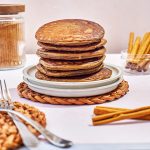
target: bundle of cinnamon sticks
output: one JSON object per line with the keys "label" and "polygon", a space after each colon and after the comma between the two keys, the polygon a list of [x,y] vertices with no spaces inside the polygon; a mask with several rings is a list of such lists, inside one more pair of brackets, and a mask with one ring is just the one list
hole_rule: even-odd
{"label": "bundle of cinnamon sticks", "polygon": [[131,32],[129,38],[128,49],[127,53],[128,52],[126,67],[126,69],[137,70],[135,71],[141,72],[145,72],[149,70],[150,68],[150,32],[145,33],[142,39],[140,36],[138,36],[136,37],[134,42],[134,36],[135,36],[133,32]]}
{"label": "bundle of cinnamon sticks", "polygon": [[92,120],[94,126],[99,125],[101,125],[111,123],[117,121],[128,119],[145,120],[150,121],[150,106],[147,106],[134,109],[117,108],[113,107],[96,106],[94,109],[94,113],[95,115],[92,119]]}

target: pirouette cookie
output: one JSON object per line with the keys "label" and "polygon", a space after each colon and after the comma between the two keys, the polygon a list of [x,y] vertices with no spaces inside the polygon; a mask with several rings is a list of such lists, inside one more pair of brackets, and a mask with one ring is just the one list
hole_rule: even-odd
{"label": "pirouette cookie", "polygon": [[80,76],[72,77],[62,78],[58,78],[47,76],[38,71],[37,71],[35,75],[36,77],[37,78],[41,80],[53,81],[62,82],[88,82],[93,81],[102,80],[110,78],[111,74],[112,76],[112,71],[110,69],[106,68],[102,68],[101,70],[96,73],[89,75]]}
{"label": "pirouette cookie", "polygon": [[122,81],[114,91],[101,95],[91,97],[73,98],[69,98],[57,97],[49,96],[35,92],[30,89],[29,88],[27,84],[23,82],[18,85],[18,89],[17,87],[20,96],[30,100],[33,101],[43,103],[55,104],[64,105],[83,105],[87,104],[89,105],[96,104],[100,104],[105,102],[109,102],[119,98],[123,96],[127,93],[129,88],[128,83],[129,82],[123,81]]}
{"label": "pirouette cookie", "polygon": [[45,43],[49,43],[55,45],[65,45],[69,46],[79,45],[85,45],[91,43],[98,42],[102,39],[104,35],[104,31],[103,27],[96,23],[91,21],[79,19],[65,19],[63,20],[59,20],[48,23],[44,25],[38,29],[35,36],[38,41]]}
{"label": "pirouette cookie", "polygon": [[41,58],[39,61],[39,62],[43,67],[44,65],[44,68],[51,70],[60,70],[64,71],[73,70],[88,69],[94,68],[100,66],[105,58],[105,56],[104,56],[100,58],[96,58],[81,60],[74,61],[60,60],[44,59]]}
{"label": "pirouette cookie", "polygon": [[63,71],[49,70],[45,68],[40,64],[39,63],[36,67],[38,71],[39,71],[44,74],[48,76],[55,77],[66,77],[77,76],[86,75],[98,72],[99,70],[103,68],[103,64],[102,64],[99,66],[94,68],[88,69],[84,70],[86,69],[75,70]]}
{"label": "pirouette cookie", "polygon": [[96,50],[83,52],[72,52],[60,51],[62,52],[58,51],[50,51],[45,49],[41,49],[43,48],[37,50],[37,52],[36,52],[39,57],[44,58],[52,59],[65,60],[81,60],[85,59],[92,58],[102,57],[105,53],[106,49],[103,47],[101,48]]}
{"label": "pirouette cookie", "polygon": [[[21,137],[17,128],[8,114],[3,112],[0,112],[0,128],[1,126],[0,135],[0,149],[3,150],[14,150],[23,145]],[[37,109],[37,108],[30,106],[26,104],[22,104],[18,102],[14,102],[14,110],[19,112],[22,113],[28,117],[32,118],[34,120],[39,123],[44,127],[46,126],[46,121],[45,114]],[[28,128],[31,132],[37,136],[39,135],[39,132],[35,130],[32,126],[23,121],[23,122]]]}
{"label": "pirouette cookie", "polygon": [[88,51],[98,49],[105,45],[107,41],[106,39],[101,39],[101,41],[99,42],[89,44],[81,46],[62,46],[64,45],[60,46],[54,45],[46,43],[43,43],[38,41],[38,42],[37,44],[41,47],[50,51],[52,50],[52,51],[56,50],[57,51],[76,51],[74,52],[80,51],[78,52],[83,51]]}

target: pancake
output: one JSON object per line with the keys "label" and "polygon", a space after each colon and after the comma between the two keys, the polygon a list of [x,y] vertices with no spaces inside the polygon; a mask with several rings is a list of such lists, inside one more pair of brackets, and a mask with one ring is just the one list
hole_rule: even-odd
{"label": "pancake", "polygon": [[49,70],[60,70],[64,71],[73,70],[88,69],[94,68],[101,65],[103,62],[105,58],[105,56],[104,56],[100,58],[96,58],[81,60],[74,61],[62,60],[58,60],[46,59],[42,59],[42,57],[39,61],[40,64],[45,68]]}
{"label": "pancake", "polygon": [[81,60],[85,59],[92,58],[102,57],[104,54],[106,50],[103,46],[102,48],[97,50],[84,52],[73,52],[57,51],[50,51],[43,49],[38,49],[36,53],[39,56],[43,58],[53,59],[66,60]]}
{"label": "pancake", "polygon": [[111,77],[112,73],[112,71],[110,69],[106,68],[102,68],[101,70],[96,73],[92,74],[93,75],[89,75],[74,77],[60,78],[50,77],[45,75],[38,71],[36,72],[35,77],[41,80],[53,81],[60,82],[88,82],[92,81],[103,80]]}
{"label": "pancake", "polygon": [[53,50],[58,51],[88,51],[92,50],[97,49],[105,45],[107,41],[105,39],[101,39],[101,41],[99,42],[94,43],[81,46],[60,46],[44,43],[40,42],[36,43],[41,47],[48,50],[52,50],[55,51]]}
{"label": "pancake", "polygon": [[68,45],[66,46],[84,45],[96,42],[98,42],[102,39],[104,35],[104,31],[103,27],[96,23],[91,21],[79,19],[66,19],[62,20],[59,20],[51,22],[48,23],[40,27],[37,31],[35,35],[35,37],[38,41],[55,45]]}
{"label": "pancake", "polygon": [[77,76],[86,75],[98,72],[99,70],[103,68],[103,64],[102,64],[99,66],[95,68],[84,70],[86,69],[82,70],[78,70],[64,71],[57,71],[45,69],[41,64],[38,64],[36,67],[38,71],[39,71],[44,74],[48,76],[55,77],[68,77]]}

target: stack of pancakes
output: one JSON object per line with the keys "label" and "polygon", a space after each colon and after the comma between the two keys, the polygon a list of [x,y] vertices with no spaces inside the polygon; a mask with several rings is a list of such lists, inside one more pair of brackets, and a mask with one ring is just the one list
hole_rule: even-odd
{"label": "stack of pancakes", "polygon": [[40,57],[39,63],[37,66],[36,78],[44,80],[57,81],[81,81],[96,80],[96,77],[100,77],[98,78],[101,79],[109,78],[111,74],[110,70],[106,68],[103,68],[104,66],[103,62],[105,58],[105,52],[106,50],[104,46],[107,40],[103,39],[104,33],[104,29],[98,24],[90,21],[78,19],[66,19],[64,20],[60,20],[48,23],[39,28],[36,34],[36,38],[40,47],[37,51],[37,55]]}

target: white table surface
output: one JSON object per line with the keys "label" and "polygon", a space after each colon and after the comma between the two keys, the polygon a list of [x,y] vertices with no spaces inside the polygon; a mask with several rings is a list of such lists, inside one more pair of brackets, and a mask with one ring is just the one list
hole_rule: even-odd
{"label": "white table surface", "polygon": [[[133,121],[129,120],[113,123],[113,124],[97,126],[92,126],[91,121],[91,117],[93,113],[93,109],[96,105],[73,106],[69,106],[53,105],[37,103],[21,98],[17,95],[16,87],[22,80],[22,72],[23,68],[19,69],[6,71],[0,71],[0,79],[6,78],[9,88],[12,88],[11,92],[14,101],[18,101],[24,103],[30,104],[30,105],[38,107],[41,111],[45,112],[47,120],[47,128],[51,131],[60,136],[73,141],[75,145],[68,150],[89,150],[110,149],[142,149],[150,149],[150,122],[142,121]],[[128,81],[130,86],[128,94],[118,100],[111,102],[100,105],[118,107],[133,108],[150,105],[150,75],[136,76],[134,75],[130,76],[124,75],[124,79]],[[113,64],[120,66],[121,65],[120,54],[107,54],[105,62]],[[27,61],[26,66],[37,64],[39,58],[35,55],[27,55]],[[46,146],[43,146],[43,150],[46,150]],[[57,149],[59,148],[52,147],[52,149]]]}

